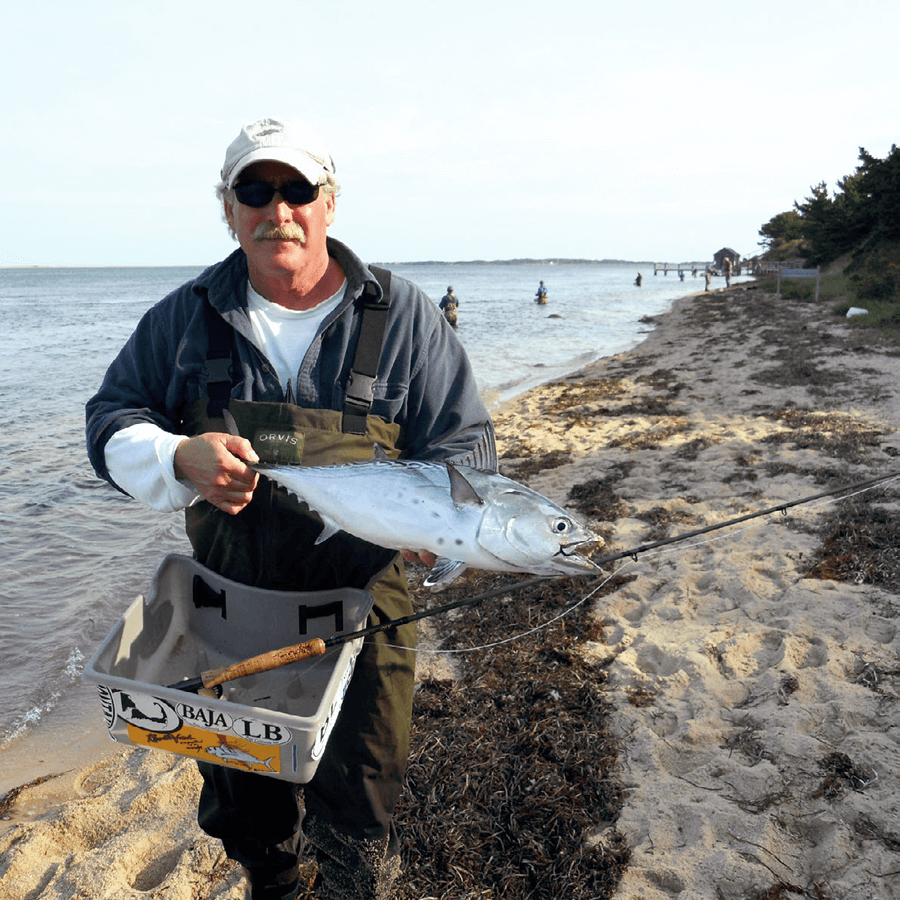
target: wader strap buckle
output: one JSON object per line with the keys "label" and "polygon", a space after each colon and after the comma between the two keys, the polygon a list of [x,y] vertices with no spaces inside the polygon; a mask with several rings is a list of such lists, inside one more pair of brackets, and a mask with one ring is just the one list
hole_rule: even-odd
{"label": "wader strap buckle", "polygon": [[365,434],[367,429],[367,418],[374,402],[374,390],[390,305],[390,272],[377,267],[370,267],[382,290],[382,296],[379,300],[373,289],[366,289],[363,299],[363,311],[357,348],[346,390],[342,419],[342,433]]}
{"label": "wader strap buckle", "polygon": [[345,399],[345,411],[349,405],[363,415],[368,415],[373,403],[375,378],[352,370],[348,383]]}

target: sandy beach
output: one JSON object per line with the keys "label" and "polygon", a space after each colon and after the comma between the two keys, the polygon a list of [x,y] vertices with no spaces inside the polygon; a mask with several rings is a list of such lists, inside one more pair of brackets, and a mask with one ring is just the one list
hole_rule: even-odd
{"label": "sandy beach", "polygon": [[[614,787],[615,810],[578,810],[579,857],[597,866],[609,863],[611,890],[589,894],[565,874],[530,897],[610,897],[616,900],[886,900],[900,896],[900,595],[900,546],[894,537],[899,487],[893,482],[837,502],[828,498],[615,562],[605,571],[616,579],[565,626],[564,664],[604,701],[604,756],[614,764],[601,776]],[[649,323],[645,342],[505,404],[495,413],[502,471],[574,511],[604,535],[606,555],[900,470],[900,347],[859,332],[822,306],[783,300],[748,283],[686,298]],[[0,823],[0,896],[6,900],[239,900],[245,893],[238,871],[194,822],[199,779],[192,761],[160,752],[110,746],[87,764],[7,795]],[[423,693],[463,691],[459,667],[421,653]],[[465,886],[432,893],[438,899],[529,897],[522,887]],[[544,719],[557,719],[558,692],[551,688],[539,695]],[[514,693],[515,673],[497,672],[495,694]],[[545,656],[520,662],[521,678],[531,683]],[[406,887],[401,900],[428,900],[423,889]],[[577,600],[584,583],[569,579],[566,600]],[[432,619],[433,640],[456,646]],[[470,747],[473,768],[493,761]],[[555,816],[565,819],[574,806],[561,799]],[[417,753],[439,757],[441,742],[435,743]],[[518,785],[521,808],[529,805],[527,785]],[[461,805],[451,812],[463,824],[469,812]]]}

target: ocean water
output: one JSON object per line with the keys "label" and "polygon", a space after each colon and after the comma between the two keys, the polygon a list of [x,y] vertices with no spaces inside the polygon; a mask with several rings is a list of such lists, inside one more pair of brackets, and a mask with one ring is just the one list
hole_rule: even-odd
{"label": "ocean water", "polygon": [[[0,760],[0,794],[33,773],[34,766],[54,769],[53,747],[77,746],[84,737],[103,733],[102,713],[93,687],[82,682],[83,667],[134,597],[145,592],[162,557],[169,552],[189,553],[180,514],[162,514],[145,509],[94,477],[84,450],[84,404],[97,388],[107,367],[146,309],[203,267],[126,269],[0,269],[0,333],[4,334],[6,363],[0,370],[0,420],[4,449],[0,461],[0,661]],[[483,394],[492,404],[638,343],[650,328],[639,319],[665,311],[676,297],[702,290],[704,280],[652,274],[652,266],[643,266],[643,288],[633,286],[636,265],[419,265],[388,266],[419,284],[436,303],[452,283],[460,300],[458,334],[469,352]],[[532,302],[540,278],[549,286],[549,303],[543,307]]]}

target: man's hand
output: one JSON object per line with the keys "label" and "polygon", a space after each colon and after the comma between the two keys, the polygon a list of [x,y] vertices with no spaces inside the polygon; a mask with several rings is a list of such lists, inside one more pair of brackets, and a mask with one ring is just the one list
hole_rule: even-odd
{"label": "man's hand", "polygon": [[430,568],[434,566],[437,558],[435,555],[426,550],[414,551],[406,549],[400,551],[402,558],[408,563],[423,563]]}
{"label": "man's hand", "polygon": [[177,479],[190,481],[204,498],[218,508],[233,515],[239,513],[250,501],[260,476],[246,464],[260,462],[250,442],[244,438],[221,433],[206,433],[183,441],[176,450],[174,457],[174,470]]}

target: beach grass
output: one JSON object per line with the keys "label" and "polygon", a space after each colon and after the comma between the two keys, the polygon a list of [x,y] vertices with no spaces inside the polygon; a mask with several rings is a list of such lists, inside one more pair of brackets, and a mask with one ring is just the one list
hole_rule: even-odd
{"label": "beach grass", "polygon": [[[820,279],[818,303],[824,307],[823,313],[845,318],[850,308],[865,309],[865,313],[851,316],[852,327],[864,330],[875,329],[881,336],[900,344],[900,302],[896,299],[873,299],[861,295],[860,282],[844,271],[829,275],[822,275]],[[811,280],[783,280],[781,287],[781,299],[802,302],[815,302],[815,283]],[[771,294],[776,294],[776,281],[772,277],[758,281],[758,289]]]}

